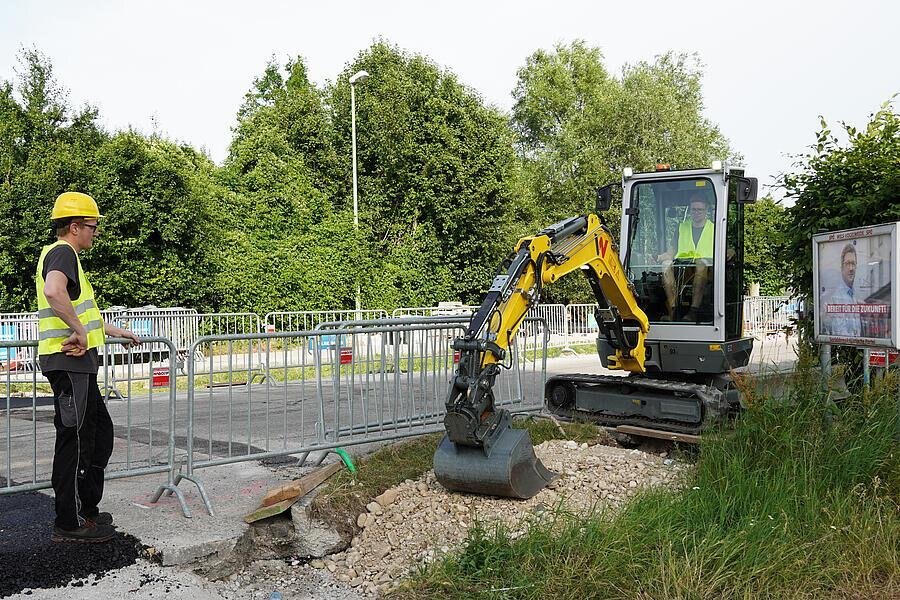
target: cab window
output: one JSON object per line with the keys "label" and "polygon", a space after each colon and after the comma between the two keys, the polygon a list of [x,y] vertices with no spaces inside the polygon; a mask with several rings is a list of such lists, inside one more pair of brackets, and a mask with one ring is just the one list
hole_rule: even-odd
{"label": "cab window", "polygon": [[637,219],[627,269],[638,294],[639,303],[651,322],[662,322],[684,324],[711,324],[713,320],[714,258],[716,196],[712,183],[707,178],[685,180],[639,183],[632,187],[632,207],[638,208],[638,213],[630,218]]}

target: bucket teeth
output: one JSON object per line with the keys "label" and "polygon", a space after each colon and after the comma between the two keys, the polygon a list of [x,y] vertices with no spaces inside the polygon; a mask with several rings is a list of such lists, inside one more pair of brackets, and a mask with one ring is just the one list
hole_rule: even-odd
{"label": "bucket teeth", "polygon": [[454,444],[445,434],[434,455],[434,467],[436,478],[448,490],[469,493],[523,499],[531,498],[558,476],[547,469],[536,456],[529,434],[526,430],[507,428],[492,445],[486,454],[481,447],[472,447]]}

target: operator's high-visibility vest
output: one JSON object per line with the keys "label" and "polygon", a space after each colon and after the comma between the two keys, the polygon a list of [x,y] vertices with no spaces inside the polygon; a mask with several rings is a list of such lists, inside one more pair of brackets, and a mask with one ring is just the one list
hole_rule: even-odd
{"label": "operator's high-visibility vest", "polygon": [[[50,305],[44,293],[45,281],[43,277],[43,266],[45,258],[49,251],[68,242],[60,240],[43,248],[37,265],[36,284],[39,324],[39,342],[38,351],[39,355],[47,355],[61,352],[63,342],[74,332],[62,319],[58,317]],[[93,290],[82,268],[76,252],[76,259],[78,271],[78,278],[81,290],[79,297],[72,302],[76,314],[87,331],[87,349],[96,348],[103,345],[105,341],[104,327],[101,314],[96,304]]]}
{"label": "operator's high-visibility vest", "polygon": [[700,237],[698,244],[694,244],[692,229],[692,221],[688,220],[681,222],[679,226],[678,246],[676,258],[713,258],[714,225],[711,221],[707,219]]}

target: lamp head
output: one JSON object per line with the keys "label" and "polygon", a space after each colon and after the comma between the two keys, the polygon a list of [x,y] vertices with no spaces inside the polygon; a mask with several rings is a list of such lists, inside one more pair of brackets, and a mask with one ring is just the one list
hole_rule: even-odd
{"label": "lamp head", "polygon": [[363,82],[370,76],[365,70],[360,70],[349,78],[349,83],[352,85]]}

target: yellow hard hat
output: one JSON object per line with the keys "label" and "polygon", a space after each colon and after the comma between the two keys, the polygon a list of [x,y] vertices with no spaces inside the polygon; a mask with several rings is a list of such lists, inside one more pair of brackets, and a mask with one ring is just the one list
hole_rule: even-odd
{"label": "yellow hard hat", "polygon": [[86,194],[78,192],[64,192],[57,197],[51,215],[51,220],[54,220],[73,217],[80,217],[100,219],[103,215],[99,213],[98,205],[92,197]]}

